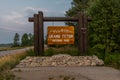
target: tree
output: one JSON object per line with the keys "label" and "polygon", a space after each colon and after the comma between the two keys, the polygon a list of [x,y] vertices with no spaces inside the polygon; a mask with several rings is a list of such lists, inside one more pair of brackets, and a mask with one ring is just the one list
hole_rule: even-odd
{"label": "tree", "polygon": [[89,36],[90,48],[91,48],[95,50],[97,50],[101,51],[105,53],[117,52],[120,51],[120,32],[119,34],[120,30],[120,7],[119,3],[120,5],[120,0],[97,0],[89,7],[88,12],[88,13],[92,18],[92,22],[90,23],[89,30],[90,38]]}
{"label": "tree", "polygon": [[34,43],[34,37],[30,32],[28,35],[29,40],[29,44],[31,47]]}
{"label": "tree", "polygon": [[28,34],[26,33],[24,33],[21,39],[21,43],[22,41],[21,46],[28,46],[29,44]]}
{"label": "tree", "polygon": [[13,47],[15,47],[19,46],[19,41],[20,37],[18,33],[15,33],[13,45]]}
{"label": "tree", "polygon": [[[78,15],[76,14],[81,11],[92,17],[92,21],[89,25],[88,27],[89,37],[88,35],[89,39],[89,47],[91,51],[95,52],[95,51],[99,53],[107,53],[116,52],[120,52],[120,32],[119,34],[120,30],[120,7],[119,3],[120,5],[120,0],[73,0],[72,4],[72,8],[71,8],[66,12],[66,16],[74,17]],[[69,25],[73,25],[77,26],[78,25],[76,23],[71,22],[67,23]],[[75,32],[77,35],[77,28],[76,26],[76,30]],[[77,36],[75,36],[76,40],[77,42]]]}
{"label": "tree", "polygon": [[[67,11],[66,12],[66,16],[69,17],[77,17],[78,13],[78,12],[82,12],[86,13],[87,12],[87,8],[88,8],[91,1],[94,1],[92,0],[73,0],[72,4],[71,2],[72,7]],[[75,22],[67,22],[66,24],[71,26],[75,26],[75,44],[77,47],[78,41],[78,24]]]}

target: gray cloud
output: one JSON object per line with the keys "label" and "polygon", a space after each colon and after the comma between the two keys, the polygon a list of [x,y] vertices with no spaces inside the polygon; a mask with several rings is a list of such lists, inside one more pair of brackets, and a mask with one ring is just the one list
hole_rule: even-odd
{"label": "gray cloud", "polygon": [[[52,10],[50,11],[46,9],[42,8],[30,7],[25,7],[25,8],[20,11],[22,12],[12,11],[9,13],[2,15],[0,15],[0,43],[12,42],[13,41],[13,37],[15,33],[18,33],[22,36],[23,33],[33,33],[33,23],[28,22],[28,18],[34,16],[32,15],[39,12],[37,11],[42,11],[44,12],[44,16],[64,16],[64,11],[56,12],[58,11],[52,11]],[[47,26],[54,24],[52,23],[44,23],[44,33],[46,37],[47,30]],[[60,24],[59,25],[62,23],[54,23],[56,25]],[[62,24],[64,24],[63,22]]]}

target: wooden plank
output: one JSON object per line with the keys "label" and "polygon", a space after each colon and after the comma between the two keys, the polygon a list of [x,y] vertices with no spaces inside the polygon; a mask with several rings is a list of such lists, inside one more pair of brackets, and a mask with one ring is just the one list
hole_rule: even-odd
{"label": "wooden plank", "polygon": [[39,35],[38,33],[39,37],[39,55],[41,55],[41,57],[44,53],[44,36],[43,23],[43,12],[39,12],[38,14],[39,18],[39,24],[38,22],[39,26]]}
{"label": "wooden plank", "polygon": [[48,34],[47,40],[49,45],[58,44],[74,44],[74,26],[48,26],[47,31],[47,36]]}
{"label": "wooden plank", "polygon": [[44,17],[44,21],[78,21],[78,18],[72,17],[73,18],[69,17]]}
{"label": "wooden plank", "polygon": [[[76,21],[74,22],[78,21],[78,18],[74,17],[70,18],[72,17],[44,17],[43,20],[46,21]],[[34,22],[34,18],[32,17],[30,17],[29,20],[29,22]],[[88,17],[87,20],[90,21],[91,21],[91,17]]]}
{"label": "wooden plank", "polygon": [[29,23],[30,22],[34,22],[34,18],[33,17],[29,17],[31,18],[28,18]]}
{"label": "wooden plank", "polygon": [[36,14],[34,14],[34,51],[36,55],[37,56],[39,52],[39,44],[38,46],[39,42],[38,31],[38,15]]}

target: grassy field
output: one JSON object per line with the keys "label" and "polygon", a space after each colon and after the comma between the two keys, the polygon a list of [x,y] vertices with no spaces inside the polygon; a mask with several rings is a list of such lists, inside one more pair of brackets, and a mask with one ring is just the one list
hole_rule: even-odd
{"label": "grassy field", "polygon": [[43,55],[48,56],[50,56],[58,54],[68,54],[74,56],[78,56],[79,54],[78,53],[78,49],[75,47],[65,46],[63,47],[51,47],[45,50],[45,54]]}
{"label": "grassy field", "polygon": [[4,51],[11,50],[20,49],[24,47],[0,47],[0,51]]}
{"label": "grassy field", "polygon": [[16,66],[19,62],[19,61],[23,59],[27,56],[31,56],[34,55],[33,52],[33,50],[28,50],[30,51],[25,52],[27,51],[22,51],[15,54],[9,55],[2,57],[0,57],[0,80],[14,80],[15,76],[10,72],[8,71],[10,70]]}

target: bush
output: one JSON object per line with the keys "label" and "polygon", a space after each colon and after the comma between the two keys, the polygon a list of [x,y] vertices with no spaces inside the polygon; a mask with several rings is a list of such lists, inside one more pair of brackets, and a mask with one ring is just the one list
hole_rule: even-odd
{"label": "bush", "polygon": [[120,54],[119,53],[115,53],[113,54],[107,54],[104,61],[107,66],[109,66],[114,67],[120,69]]}

